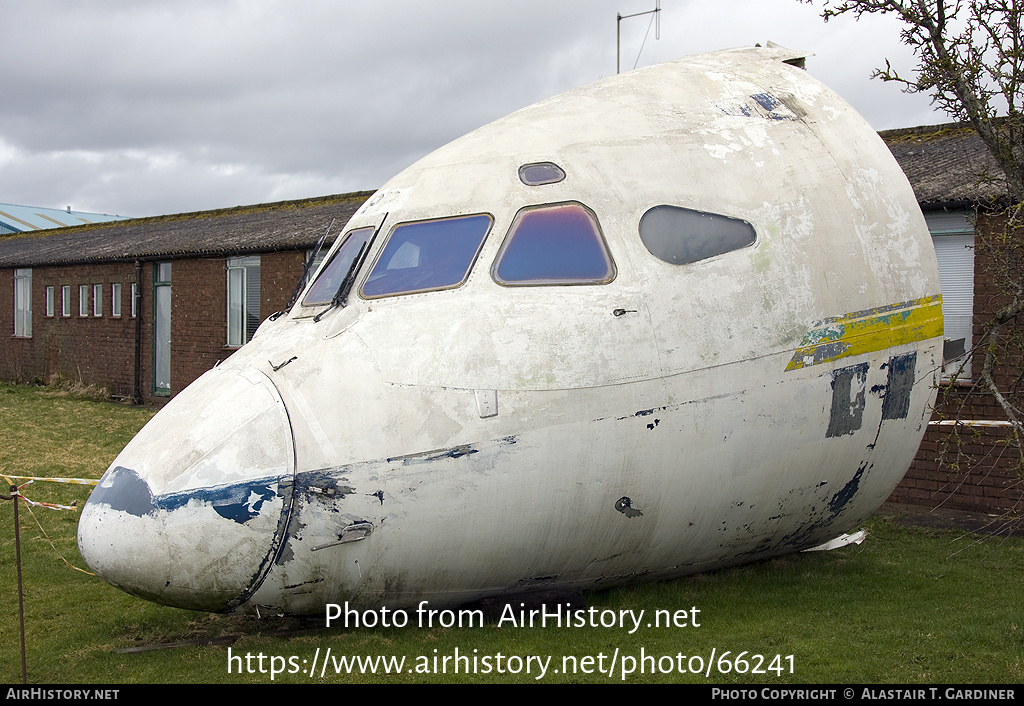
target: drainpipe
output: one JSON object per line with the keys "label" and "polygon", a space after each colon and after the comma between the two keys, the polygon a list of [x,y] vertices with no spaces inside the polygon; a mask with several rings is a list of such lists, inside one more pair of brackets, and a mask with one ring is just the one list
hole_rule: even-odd
{"label": "drainpipe", "polygon": [[135,260],[136,292],[132,305],[136,311],[134,353],[134,375],[133,402],[138,405],[142,403],[141,386],[141,345],[142,323],[142,280],[141,276],[142,264],[140,260]]}

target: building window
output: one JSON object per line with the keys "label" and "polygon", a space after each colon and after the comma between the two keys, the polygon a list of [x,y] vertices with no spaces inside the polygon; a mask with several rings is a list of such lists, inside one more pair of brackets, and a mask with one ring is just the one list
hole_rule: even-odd
{"label": "building window", "polygon": [[32,326],[31,315],[32,311],[31,302],[31,269],[14,269],[14,306],[15,312],[14,335],[20,337],[32,337]]}
{"label": "building window", "polygon": [[62,288],[62,317],[71,317],[71,289],[70,285],[64,285]]}
{"label": "building window", "polygon": [[121,283],[111,283],[111,313],[112,317],[121,317]]}
{"label": "building window", "polygon": [[250,341],[260,322],[260,256],[251,256],[229,259],[227,265],[228,306],[227,319],[227,345],[238,347]]}
{"label": "building window", "polygon": [[95,284],[93,287],[93,317],[101,317],[103,313],[102,299],[103,285],[101,284]]}
{"label": "building window", "polygon": [[130,294],[131,300],[130,310],[131,310],[130,316],[133,318],[137,317],[138,291],[138,283],[132,281],[131,286],[131,290]]}
{"label": "building window", "polygon": [[79,317],[87,317],[89,313],[89,308],[88,297],[89,289],[88,285],[79,285]]}
{"label": "building window", "polygon": [[326,244],[318,250],[307,251],[305,258],[306,275],[301,286],[304,287],[312,280],[318,269],[324,260],[330,248],[329,244]]}
{"label": "building window", "polygon": [[940,275],[944,324],[944,353],[943,378],[948,379],[955,375],[962,381],[971,380],[971,363],[969,354],[973,346],[972,332],[974,287],[974,228],[971,219],[974,215],[964,211],[950,212],[941,211],[925,214],[937,256]]}
{"label": "building window", "polygon": [[46,317],[52,317],[55,315],[55,287],[51,285],[46,287]]}
{"label": "building window", "polygon": [[153,331],[154,335],[154,394],[163,396],[170,395],[171,362],[170,358],[172,301],[171,278],[171,262],[154,263],[153,301],[154,305]]}

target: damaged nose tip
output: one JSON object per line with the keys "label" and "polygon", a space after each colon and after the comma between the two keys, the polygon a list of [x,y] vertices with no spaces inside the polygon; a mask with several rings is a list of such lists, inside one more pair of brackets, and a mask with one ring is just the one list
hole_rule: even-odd
{"label": "damaged nose tip", "polygon": [[294,472],[294,455],[287,410],[277,390],[265,376],[239,374],[217,368],[168,403],[125,448],[97,486],[83,509],[79,527],[79,545],[83,559],[104,580],[133,595],[171,606],[208,611],[226,611],[247,600],[269,571],[283,532],[282,522],[290,501]]}
{"label": "damaged nose tip", "polygon": [[155,510],[154,498],[149,485],[136,471],[117,465],[108,471],[94,490],[83,509],[79,524],[78,540],[80,552],[85,562],[98,576],[127,592],[153,600],[158,600],[160,591],[158,575],[166,574],[166,553],[162,550],[160,539],[162,532],[154,518]]}
{"label": "damaged nose tip", "polygon": [[87,505],[105,505],[115,510],[119,510],[138,517],[151,514],[155,510],[153,494],[148,484],[136,471],[120,466],[111,469],[104,477],[90,496]]}

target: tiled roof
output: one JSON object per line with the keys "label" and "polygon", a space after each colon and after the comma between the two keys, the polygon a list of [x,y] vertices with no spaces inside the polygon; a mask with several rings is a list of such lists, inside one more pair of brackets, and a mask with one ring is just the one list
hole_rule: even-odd
{"label": "tiled roof", "polygon": [[999,199],[1006,193],[1001,181],[1002,172],[978,135],[968,124],[946,124],[885,131],[880,134],[908,178],[922,207],[951,206],[986,203]]}
{"label": "tiled roof", "polygon": [[25,267],[109,261],[168,259],[179,257],[220,257],[272,251],[306,249],[314,246],[334,218],[331,236],[335,236],[372,192],[358,192],[341,195],[173,215],[142,218],[48,230],[0,237],[0,267]]}

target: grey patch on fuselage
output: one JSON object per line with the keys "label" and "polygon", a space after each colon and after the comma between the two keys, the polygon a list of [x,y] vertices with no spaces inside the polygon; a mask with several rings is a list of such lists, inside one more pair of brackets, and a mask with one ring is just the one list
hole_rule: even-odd
{"label": "grey patch on fuselage", "polygon": [[906,419],[909,412],[912,388],[915,380],[916,360],[916,351],[905,354],[891,357],[888,364],[887,384],[882,406],[882,419]]}
{"label": "grey patch on fuselage", "polygon": [[852,345],[848,342],[839,340],[815,345],[810,352],[811,363],[806,362],[807,356],[800,356],[800,359],[804,361],[804,366],[822,364],[842,356]]}
{"label": "grey patch on fuselage", "polygon": [[632,500],[628,497],[624,496],[616,501],[614,506],[616,510],[630,518],[634,518],[642,515],[642,512],[638,509],[632,507]]}
{"label": "grey patch on fuselage", "polygon": [[829,423],[826,433],[828,438],[852,434],[861,428],[865,401],[865,389],[869,364],[867,362],[836,370],[832,373],[832,399]]}
{"label": "grey patch on fuselage", "polygon": [[89,502],[108,505],[111,509],[122,511],[137,517],[149,515],[155,510],[154,497],[148,484],[134,469],[118,466],[108,471],[89,497]]}

